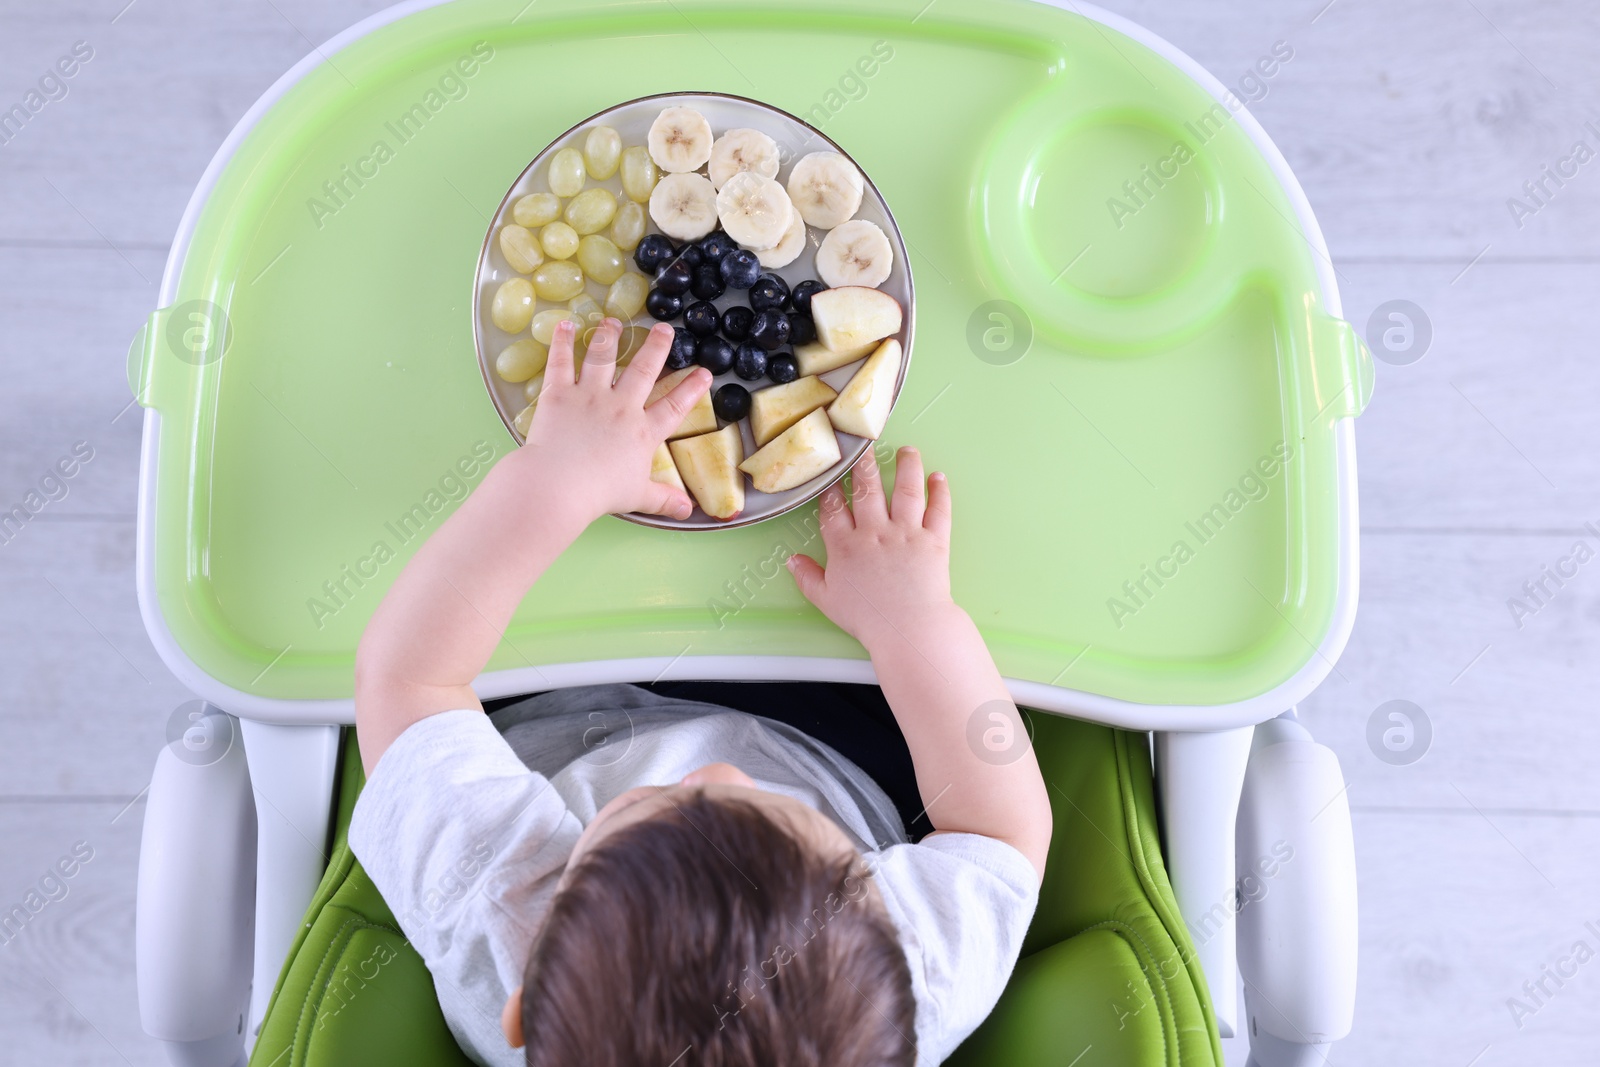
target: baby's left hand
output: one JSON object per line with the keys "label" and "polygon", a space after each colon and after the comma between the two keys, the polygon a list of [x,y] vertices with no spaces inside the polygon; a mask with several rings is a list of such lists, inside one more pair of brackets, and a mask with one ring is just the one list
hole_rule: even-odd
{"label": "baby's left hand", "polygon": [[698,367],[662,399],[646,407],[646,400],[663,367],[674,333],[669,325],[659,323],[613,385],[621,323],[608,317],[596,330],[585,355],[581,374],[574,381],[573,322],[559,323],[550,348],[545,377],[523,451],[534,461],[547,490],[559,494],[564,505],[575,505],[585,521],[610,513],[642,512],[684,519],[692,512],[692,502],[682,490],[650,480],[653,454],[709,387],[712,375]]}

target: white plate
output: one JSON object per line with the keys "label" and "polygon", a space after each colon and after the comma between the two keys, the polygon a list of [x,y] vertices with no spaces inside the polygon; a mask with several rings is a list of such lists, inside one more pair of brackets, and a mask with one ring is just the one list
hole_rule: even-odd
{"label": "white plate", "polygon": [[[540,152],[512,185],[495,216],[481,251],[474,291],[474,333],[482,375],[499,414],[513,437],[522,440],[512,423],[525,404],[522,383],[505,383],[493,370],[494,359],[509,343],[527,334],[509,335],[494,325],[488,314],[493,295],[504,281],[516,275],[499,252],[499,229],[511,221],[511,204],[532,192],[548,192],[545,163],[555,151],[568,146],[580,148],[589,128],[602,124],[617,129],[625,146],[644,144],[651,124],[663,109],[673,106],[693,107],[706,116],[716,137],[731,128],[753,128],[765,132],[778,143],[782,164],[777,179],[785,184],[794,161],[814,151],[847,152],[816,129],[784,111],[750,99],[723,94],[693,93],[647,96],[602,111],[567,131]],[[697,507],[687,521],[633,513],[621,517],[640,524],[665,529],[706,530],[744,526],[785,513],[809,503],[840,478],[872,443],[866,439],[839,433],[841,461],[807,483],[777,495],[758,492],[746,481],[746,507],[738,517],[725,521],[710,518]],[[905,311],[899,338],[904,351],[894,394],[897,402],[909,366],[914,322],[914,289],[903,242],[891,212],[864,168],[866,182],[862,205],[854,217],[874,222],[887,234],[895,257],[890,277],[879,288],[898,299]],[[808,226],[806,250],[788,267],[773,271],[791,285],[815,277],[814,253],[827,232]],[[842,389],[860,365],[860,360],[820,376],[836,389]],[[720,310],[737,303],[747,303],[748,291],[731,289],[714,302]],[[738,382],[754,392],[772,382],[742,382],[730,371],[714,380],[712,392],[726,382]],[[739,422],[746,457],[756,450],[748,418]],[[587,185],[606,187],[622,198],[619,176]],[[590,280],[586,290],[603,304],[606,287]],[[644,311],[631,324],[650,326],[656,321]],[[652,221],[645,232],[659,232]],[[536,311],[555,306],[541,302]]]}

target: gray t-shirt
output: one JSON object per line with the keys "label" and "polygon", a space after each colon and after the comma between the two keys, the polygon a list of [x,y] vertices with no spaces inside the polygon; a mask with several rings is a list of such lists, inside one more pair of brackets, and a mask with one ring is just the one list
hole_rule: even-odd
{"label": "gray t-shirt", "polygon": [[694,769],[716,761],[736,765],[762,787],[800,800],[832,818],[863,852],[908,958],[916,1006],[917,1067],[939,1064],[991,1012],[1013,969],[1038,897],[1038,878],[1030,862],[1009,844],[974,834],[938,834],[911,845],[892,802],[866,773],[833,749],[784,724],[709,704],[675,700],[630,685],[608,685],[550,692],[489,715],[466,709],[435,714],[412,725],[388,748],[356,802],[348,842],[433,976],[443,1013],[458,1043],[476,1062],[497,1067],[521,1067],[524,1055],[506,1044],[499,1024],[502,1003],[521,982],[529,949],[579,834],[605,802],[639,784],[673,784]]}

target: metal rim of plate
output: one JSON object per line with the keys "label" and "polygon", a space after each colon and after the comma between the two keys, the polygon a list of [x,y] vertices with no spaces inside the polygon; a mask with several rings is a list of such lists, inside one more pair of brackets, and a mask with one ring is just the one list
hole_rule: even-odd
{"label": "metal rim of plate", "polygon": [[[752,98],[718,91],[676,91],[638,97],[610,106],[572,125],[549,142],[514,179],[492,215],[474,272],[472,296],[468,304],[480,373],[491,401],[505,428],[520,447],[525,439],[517,433],[493,382],[482,329],[479,289],[491,246],[508,205],[530,172],[577,132],[617,112],[649,103],[691,97],[715,97],[775,114],[803,128],[851,162],[863,177],[865,193],[879,204],[889,225],[888,235],[899,250],[906,275],[906,299],[903,317],[903,353],[889,412],[897,405],[910,366],[915,322],[915,285],[900,228],[888,203],[865,170],[851,154],[816,127],[778,107]],[[857,460],[875,444],[872,439],[862,439],[830,469],[815,480],[814,490],[767,513],[711,523],[698,523],[635,512],[616,513],[616,517],[641,526],[673,531],[714,531],[740,528],[776,518],[810,504],[845,476]]]}

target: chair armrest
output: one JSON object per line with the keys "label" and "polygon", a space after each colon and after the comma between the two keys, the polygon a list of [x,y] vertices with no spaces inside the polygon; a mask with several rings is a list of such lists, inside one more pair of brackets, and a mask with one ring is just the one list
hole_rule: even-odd
{"label": "chair armrest", "polygon": [[1336,755],[1292,719],[1280,718],[1258,726],[1237,817],[1239,912],[1237,919],[1239,969],[1243,979],[1253,1064],[1263,1067],[1285,1067],[1324,1062],[1327,1045],[1349,1034],[1353,1022],[1358,932],[1353,834],[1345,785]]}
{"label": "chair armrest", "polygon": [[250,994],[255,896],[256,813],[238,722],[214,707],[197,703],[184,737],[159,751],[148,794],[141,840],[136,903],[136,974],[141,1023],[146,1033],[164,1043],[169,1060],[180,1067],[230,1067],[244,1062],[244,1022]]}

